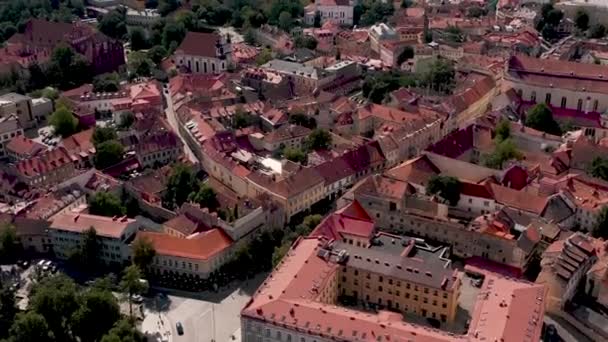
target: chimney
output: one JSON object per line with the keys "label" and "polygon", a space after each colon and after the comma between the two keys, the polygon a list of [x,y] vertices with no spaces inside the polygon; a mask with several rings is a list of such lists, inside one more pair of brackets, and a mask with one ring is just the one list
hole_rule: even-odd
{"label": "chimney", "polygon": [[74,222],[77,222],[78,218],[79,220],[80,215],[79,214],[74,217]]}

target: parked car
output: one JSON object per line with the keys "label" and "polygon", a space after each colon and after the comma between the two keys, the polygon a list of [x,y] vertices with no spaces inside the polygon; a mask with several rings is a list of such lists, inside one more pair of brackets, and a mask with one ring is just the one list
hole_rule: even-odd
{"label": "parked car", "polygon": [[181,323],[182,322],[177,322],[176,324],[176,328],[178,335],[183,335],[184,333],[183,327]]}

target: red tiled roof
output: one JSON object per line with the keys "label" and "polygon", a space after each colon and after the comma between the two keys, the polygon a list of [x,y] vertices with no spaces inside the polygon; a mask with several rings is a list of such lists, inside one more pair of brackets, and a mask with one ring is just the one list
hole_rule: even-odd
{"label": "red tiled roof", "polygon": [[228,248],[233,244],[233,240],[222,230],[218,228],[215,228],[196,235],[190,238],[183,238],[172,236],[167,234],[152,232],[138,232],[137,239],[147,239],[151,242],[155,249],[157,254],[199,260],[207,260]]}
{"label": "red tiled roof", "polygon": [[312,131],[308,128],[302,126],[291,124],[287,124],[289,125],[284,125],[264,136],[264,141],[269,143],[273,143],[282,142],[289,140],[308,136]]}
{"label": "red tiled roof", "polygon": [[479,184],[467,182],[461,182],[461,194],[468,196],[481,198],[492,199],[493,197],[487,185],[483,184]]}
{"label": "red tiled roof", "polygon": [[215,33],[188,32],[180,45],[175,52],[177,54],[182,54],[214,58],[217,58],[216,51],[216,44],[221,38],[219,34]]}
{"label": "red tiled roof", "polygon": [[43,153],[35,157],[20,161],[15,166],[18,171],[27,177],[37,176],[58,168],[66,164],[72,163],[73,161],[68,152],[64,147],[60,147]]}
{"label": "red tiled roof", "polygon": [[495,201],[505,206],[530,212],[541,215],[547,204],[548,197],[536,195],[525,191],[520,191],[505,187],[501,185],[491,184],[490,187],[492,193]]}
{"label": "red tiled roof", "polygon": [[33,140],[27,138],[22,135],[19,135],[10,140],[10,141],[5,148],[9,151],[19,155],[26,155],[33,156],[47,148],[45,146]]}
{"label": "red tiled roof", "polygon": [[311,232],[310,236],[324,237],[331,240],[341,240],[343,235],[354,235],[365,238],[371,239],[375,230],[375,226],[374,223],[365,210],[358,201],[355,200],[345,207],[339,210],[327,217]]}

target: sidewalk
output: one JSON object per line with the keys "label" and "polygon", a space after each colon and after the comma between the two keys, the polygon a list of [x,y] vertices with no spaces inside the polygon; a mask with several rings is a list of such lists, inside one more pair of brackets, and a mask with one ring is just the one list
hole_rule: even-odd
{"label": "sidewalk", "polygon": [[173,338],[171,330],[171,324],[169,319],[164,313],[160,313],[145,309],[144,311],[145,317],[142,323],[141,330],[148,338],[149,341],[158,342],[172,342]]}

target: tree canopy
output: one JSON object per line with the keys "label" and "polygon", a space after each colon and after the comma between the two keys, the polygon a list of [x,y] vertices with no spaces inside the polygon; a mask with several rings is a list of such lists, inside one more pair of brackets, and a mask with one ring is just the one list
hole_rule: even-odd
{"label": "tree canopy", "polygon": [[15,226],[7,223],[0,225],[0,261],[6,263],[10,263],[14,262],[18,258],[21,247]]}
{"label": "tree canopy", "polygon": [[118,7],[118,8],[111,10],[106,14],[104,14],[99,22],[98,27],[99,31],[105,34],[110,37],[117,39],[122,39],[126,36],[127,32],[126,17],[126,10],[122,7]]}
{"label": "tree canopy", "polygon": [[110,192],[101,191],[96,193],[89,199],[89,211],[91,214],[105,216],[110,217],[117,216],[121,216],[125,214],[126,209],[122,204],[119,198]]}
{"label": "tree canopy", "polygon": [[216,193],[211,187],[206,184],[201,184],[198,191],[191,193],[188,199],[191,202],[197,203],[202,207],[207,208],[214,209],[218,206],[217,197]]}
{"label": "tree canopy", "polygon": [[199,184],[191,167],[184,164],[176,164],[173,168],[169,177],[166,190],[163,199],[163,205],[168,208],[173,209],[179,208],[189,197],[190,193],[198,191]]}
{"label": "tree canopy", "polygon": [[151,264],[156,254],[155,248],[150,240],[145,238],[137,238],[134,242],[132,247],[133,253],[133,263],[139,267],[139,269],[144,270]]}
{"label": "tree canopy", "polygon": [[141,271],[137,265],[133,264],[125,268],[123,276],[121,280],[120,285],[121,290],[127,299],[129,306],[129,312],[132,317],[132,298],[134,295],[138,295],[142,294],[148,290],[147,283],[141,281],[142,277]]}
{"label": "tree canopy", "polygon": [[502,119],[497,125],[495,131],[495,140],[497,143],[501,143],[503,141],[511,137],[511,132],[510,121],[506,119]]}
{"label": "tree canopy", "polygon": [[140,27],[134,27],[129,30],[129,40],[131,44],[131,49],[136,51],[148,48],[149,47],[149,43],[146,31]]}
{"label": "tree canopy", "polygon": [[124,150],[122,144],[115,140],[109,140],[99,144],[96,148],[96,153],[94,159],[94,163],[96,168],[100,170],[107,168],[116,164],[123,160]]}
{"label": "tree canopy", "polygon": [[608,207],[604,206],[600,211],[598,215],[595,223],[592,229],[592,234],[594,237],[608,239]]}
{"label": "tree canopy", "polygon": [[303,151],[300,149],[288,147],[287,147],[283,149],[283,154],[285,158],[291,161],[298,163],[302,163],[302,164],[306,163],[307,158],[307,154]]}
{"label": "tree canopy", "polygon": [[588,34],[589,38],[597,38],[595,39],[603,38],[606,34],[606,27],[602,24],[595,24],[589,29]]}
{"label": "tree canopy", "polygon": [[54,133],[59,135],[63,137],[67,137],[77,132],[78,130],[78,121],[72,114],[71,110],[64,107],[58,107],[53,113],[50,118],[50,123],[54,129]]}
{"label": "tree canopy", "polygon": [[606,181],[608,181],[608,159],[600,157],[595,157],[592,161],[591,165],[589,165],[588,169],[588,173],[594,177],[602,179]]}
{"label": "tree canopy", "polygon": [[455,86],[455,70],[452,62],[446,59],[438,58],[430,64],[428,68],[420,74],[421,82],[421,86],[427,87],[436,91],[444,93],[451,93]]}
{"label": "tree canopy", "polygon": [[406,61],[413,58],[414,56],[414,51],[412,47],[410,46],[406,46],[400,54],[398,55],[397,60],[397,65],[399,66],[405,62]]}
{"label": "tree canopy", "polygon": [[91,140],[96,147],[105,142],[108,141],[117,139],[117,135],[115,130],[113,128],[109,127],[95,127]]}
{"label": "tree canopy", "polygon": [[323,129],[314,129],[307,139],[307,145],[310,150],[329,149],[332,143],[332,138],[329,132]]}
{"label": "tree canopy", "polygon": [[582,31],[586,31],[589,27],[589,17],[585,11],[581,9],[580,9],[576,12],[575,17],[575,23],[576,27]]}
{"label": "tree canopy", "polygon": [[546,133],[554,135],[561,135],[561,129],[558,123],[554,120],[552,112],[550,108],[544,103],[539,103],[541,104],[537,104],[529,110],[526,117],[525,124],[527,126]]}
{"label": "tree canopy", "polygon": [[426,187],[426,193],[430,195],[437,195],[446,201],[452,206],[457,205],[460,199],[461,187],[461,183],[457,178],[448,176],[441,176],[434,175],[430,179]]}
{"label": "tree canopy", "polygon": [[501,170],[505,162],[511,160],[519,160],[523,158],[523,155],[518,150],[516,146],[511,139],[508,138],[503,140],[496,140],[496,146],[493,152],[489,154],[484,156],[483,160],[484,166],[496,169]]}

